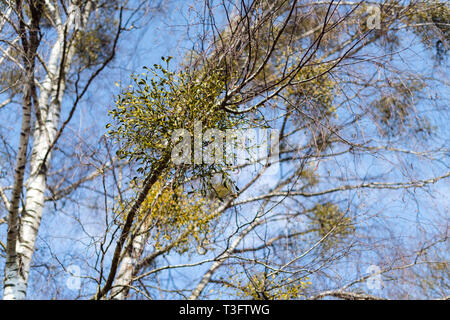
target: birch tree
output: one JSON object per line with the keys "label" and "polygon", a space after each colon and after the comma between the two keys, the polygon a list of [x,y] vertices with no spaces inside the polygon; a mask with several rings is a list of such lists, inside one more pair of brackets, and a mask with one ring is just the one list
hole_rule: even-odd
{"label": "birch tree", "polygon": [[[3,299],[25,299],[31,263],[45,203],[47,188],[47,177],[52,161],[52,152],[63,132],[76,110],[79,103],[94,80],[114,58],[121,33],[128,28],[138,12],[149,8],[149,4],[131,6],[125,1],[58,1],[48,0],[12,1],[6,0],[0,2],[0,28],[1,32],[0,47],[1,52],[0,63],[2,75],[1,96],[7,99],[1,103],[2,112],[13,112],[15,99],[21,97],[22,102],[20,140],[17,146],[15,168],[12,188],[0,186],[3,203],[8,212],[7,221],[6,265],[4,271]],[[68,107],[68,118],[61,119],[62,110],[67,92],[71,91],[72,103]],[[127,9],[126,22],[122,12]]]}
{"label": "birch tree", "polygon": [[[101,281],[94,298],[116,298],[123,299],[134,289],[136,296],[150,298],[152,292],[175,292],[184,298],[194,299],[213,296],[221,292],[258,299],[306,298],[317,299],[328,296],[346,299],[382,299],[374,295],[347,291],[371,277],[365,276],[330,290],[320,291],[319,281],[332,281],[326,269],[362,249],[365,239],[377,239],[371,235],[357,232],[360,224],[384,218],[376,214],[371,218],[370,210],[362,209],[368,204],[351,199],[363,192],[374,193],[425,187],[449,178],[448,166],[439,167],[440,173],[431,177],[400,180],[366,173],[362,180],[358,178],[358,165],[352,171],[348,165],[353,157],[389,159],[409,154],[421,157],[430,152],[440,159],[445,149],[438,148],[432,151],[406,149],[401,137],[413,136],[420,140],[432,132],[427,119],[418,115],[415,102],[424,88],[431,84],[407,69],[401,70],[394,62],[396,51],[402,51],[399,41],[403,30],[409,30],[426,43],[447,43],[447,28],[435,19],[449,10],[443,3],[403,3],[399,1],[386,1],[374,8],[362,2],[255,1],[221,2],[206,1],[204,5],[211,25],[211,32],[199,38],[208,39],[191,52],[190,72],[200,75],[202,84],[208,83],[213,70],[222,72],[225,83],[215,103],[204,105],[198,109],[185,96],[191,90],[177,87],[171,75],[163,79],[168,88],[155,86],[157,77],[149,80],[155,73],[135,78],[135,86],[120,96],[113,114],[117,122],[110,133],[119,140],[121,157],[138,161],[142,166],[138,172],[143,176],[135,198],[119,210],[119,215],[126,214],[127,220],[120,233],[106,282]],[[226,111],[230,117],[249,117],[255,127],[271,126],[280,130],[281,151],[280,161],[288,173],[269,188],[258,189],[258,182],[269,167],[264,165],[217,203],[209,212],[223,224],[211,246],[216,248],[207,259],[175,265],[154,266],[157,257],[168,255],[179,243],[175,241],[162,248],[157,247],[150,235],[156,226],[145,225],[136,217],[153,215],[152,207],[141,208],[146,201],[146,195],[162,179],[170,186],[174,179],[191,191],[183,181],[208,179],[209,172],[195,172],[195,165],[189,168],[172,166],[165,154],[167,145],[160,140],[160,133],[169,133],[175,129],[168,120],[152,121],[152,114],[159,119],[165,119],[168,109],[176,120],[185,111],[201,120],[206,115]],[[210,265],[193,288],[167,289],[144,284],[146,279],[168,270],[193,268],[205,264]],[[390,259],[397,262],[378,271],[377,276],[425,265],[429,272],[435,263],[427,258],[419,263],[422,254],[411,248],[408,254],[391,253]],[[447,236],[445,230],[424,246],[430,251],[439,248]],[[234,228],[228,229],[231,211],[236,213]],[[190,129],[194,121],[182,118],[178,121]],[[321,273],[324,278],[315,282],[308,279]],[[445,229],[448,219],[444,219],[438,224]],[[299,146],[288,137],[295,137],[301,141]],[[417,30],[423,27],[428,31],[427,36]],[[414,262],[395,265],[404,259]],[[374,23],[378,19],[384,22],[382,27]],[[329,160],[338,164],[328,168]],[[159,96],[165,97],[162,109]],[[220,17],[225,17],[223,25],[218,23]],[[178,239],[187,238],[181,231]],[[375,8],[379,16],[370,15]],[[379,47],[382,53],[372,55]],[[185,109],[175,107],[182,102]],[[382,232],[395,233],[390,228]]]}

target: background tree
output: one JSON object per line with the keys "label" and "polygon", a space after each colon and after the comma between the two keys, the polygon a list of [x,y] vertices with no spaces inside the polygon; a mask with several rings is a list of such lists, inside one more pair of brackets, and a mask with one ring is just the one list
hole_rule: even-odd
{"label": "background tree", "polygon": [[[447,34],[445,20],[449,7],[441,1],[344,1],[200,1],[182,5],[177,20],[180,54],[156,64],[139,61],[145,70],[134,70],[130,81],[117,82],[120,90],[111,109],[107,134],[98,140],[62,140],[67,146],[51,144],[53,155],[52,172],[46,167],[49,184],[42,200],[52,205],[54,224],[65,228],[47,228],[35,257],[36,269],[53,284],[44,284],[52,297],[107,299],[189,298],[316,299],[444,298],[448,296],[448,208],[443,181],[449,178],[446,122],[449,102],[445,94]],[[230,163],[224,154],[219,163],[200,163],[199,148],[205,153],[211,145],[190,139],[192,163],[174,163],[177,141],[170,138],[184,128],[194,137],[200,121],[204,133],[208,129],[278,129],[280,171],[266,158],[247,159],[246,163]],[[106,55],[102,51],[112,39],[102,30],[121,26],[110,20],[111,11],[105,11],[105,22],[82,32],[71,33],[75,49],[72,68],[90,73]],[[16,141],[3,139],[5,150],[2,156],[14,167]],[[1,195],[8,207],[14,193],[9,182]],[[12,88],[17,75],[8,65],[6,86]],[[76,89],[81,80],[74,71],[71,84],[77,97],[84,90]],[[65,286],[67,276],[81,283],[75,288]],[[124,19],[125,8],[122,12],[123,25],[132,26],[131,20]],[[90,51],[83,50],[86,43],[93,43]],[[96,123],[106,119],[97,112]],[[50,23],[41,17],[42,28]],[[91,12],[101,12],[106,4]],[[92,97],[99,100],[100,89]],[[9,88],[7,99],[15,93]]]}
{"label": "background tree", "polygon": [[[441,113],[439,93],[435,102],[424,96],[438,79],[420,73],[401,59],[405,44],[402,38],[423,43],[446,40],[439,23],[423,17],[449,11],[447,6],[439,2],[412,2],[388,1],[378,4],[382,26],[379,30],[370,28],[370,8],[362,2],[250,1],[216,3],[207,1],[205,5],[207,32],[200,39],[207,39],[192,50],[186,67],[192,75],[198,74],[204,87],[211,72],[220,70],[225,82],[213,104],[202,105],[191,120],[182,121],[183,127],[192,129],[194,119],[210,120],[206,116],[223,109],[232,117],[248,120],[239,122],[239,128],[276,128],[280,130],[282,173],[277,179],[263,175],[270,166],[261,161],[255,172],[254,163],[249,163],[245,175],[233,175],[234,184],[240,187],[219,202],[213,214],[217,219],[214,240],[208,240],[210,250],[207,260],[158,267],[153,264],[158,256],[168,255],[175,245],[168,245],[162,250],[157,250],[149,237],[143,242],[136,234],[153,232],[151,227],[143,232],[133,225],[149,190],[158,182],[158,175],[170,178],[168,184],[183,184],[189,194],[204,194],[202,181],[218,171],[207,172],[171,166],[167,158],[154,155],[155,147],[160,155],[174,147],[159,143],[159,130],[169,136],[177,126],[166,127],[168,111],[160,111],[157,119],[164,118],[161,124],[148,121],[155,104],[155,92],[167,98],[162,105],[171,110],[181,103],[191,110],[189,99],[183,97],[191,91],[175,87],[177,99],[169,99],[174,92],[171,75],[166,78],[168,90],[155,88],[154,80],[138,79],[134,88],[124,92],[112,114],[120,119],[112,133],[120,143],[120,152],[125,158],[142,160],[143,166],[139,171],[145,178],[136,198],[122,211],[127,213],[127,222],[122,230],[106,283],[97,292],[96,298],[104,298],[109,290],[115,287],[113,297],[125,298],[116,292],[128,293],[132,287],[138,296],[152,296],[150,288],[168,294],[172,292],[191,299],[211,296],[205,293],[206,286],[213,288],[210,294],[240,294],[255,298],[290,298],[331,296],[347,299],[375,299],[379,297],[359,292],[362,283],[370,277],[365,270],[353,269],[350,278],[342,275],[353,267],[352,261],[365,261],[366,266],[377,265],[377,276],[388,274],[396,280],[396,286],[385,290],[392,297],[403,297],[410,283],[399,289],[404,270],[419,269],[426,273],[433,272],[435,263],[446,264],[445,260],[425,258],[419,247],[428,252],[439,250],[447,238],[445,210],[436,212],[436,233],[415,235],[405,244],[401,239],[406,236],[389,222],[396,220],[395,211],[377,197],[387,198],[386,191],[406,191],[426,187],[448,177],[444,143],[434,130],[441,125],[423,113],[427,107]],[[155,288],[150,277],[168,269],[194,267],[210,263],[193,290]],[[127,280],[114,281],[121,257],[131,255],[130,259],[122,261],[121,267],[129,271]],[[429,36],[416,38],[418,27],[430,28]],[[430,177],[425,175],[428,164],[434,168]],[[424,160],[432,153],[438,162]],[[434,138],[432,149],[424,142]],[[198,193],[193,192],[192,181],[196,181]],[[171,119],[178,119],[178,114],[170,111]],[[418,222],[416,228],[427,229]],[[233,168],[222,168],[228,174]],[[447,282],[446,276],[441,273],[442,281]],[[437,296],[447,295],[443,289]],[[132,251],[137,242],[140,249]],[[370,162],[372,170],[365,169]]]}

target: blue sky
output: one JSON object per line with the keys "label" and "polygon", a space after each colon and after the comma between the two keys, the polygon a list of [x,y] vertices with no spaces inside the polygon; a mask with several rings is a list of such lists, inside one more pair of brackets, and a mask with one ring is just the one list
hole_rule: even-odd
{"label": "blue sky", "polygon": [[[116,60],[97,79],[80,105],[60,142],[62,149],[71,149],[70,144],[75,136],[81,141],[78,146],[72,150],[78,152],[98,149],[104,153],[99,142],[101,136],[106,132],[105,125],[110,121],[107,112],[114,103],[114,97],[121,90],[114,85],[116,81],[125,87],[130,83],[130,73],[139,73],[143,71],[142,67],[161,62],[161,56],[173,56],[171,63],[175,68],[183,59],[185,50],[190,48],[191,41],[187,37],[183,25],[191,21],[187,15],[189,4],[184,1],[176,1],[161,18],[157,18],[146,27],[133,33],[125,34],[120,44]],[[69,200],[55,207],[51,203],[47,204],[39,236],[35,262],[47,261],[53,268],[38,267],[31,273],[29,298],[51,298],[48,292],[40,292],[38,289],[50,274],[54,275],[58,286],[66,281],[68,276],[58,263],[81,265],[82,275],[93,275],[91,269],[96,248],[88,235],[101,235],[104,227],[102,210],[90,210],[85,206],[79,206]],[[387,221],[391,221],[390,227],[402,238],[421,236],[423,232],[414,228],[427,225],[433,229],[439,221],[433,215],[439,211],[448,220],[450,188],[447,181],[442,181],[431,188],[432,197],[425,197],[424,191],[414,190],[403,198],[396,192],[377,191],[363,192],[356,196],[351,191],[335,197],[337,201],[354,196],[354,204],[366,203],[367,209],[362,208],[361,213],[369,215],[378,212],[382,212]],[[351,165],[349,174],[355,174],[362,178],[369,173],[373,175],[379,175],[381,179],[393,178],[402,179],[409,173],[413,173],[415,178],[428,178],[437,174],[450,165],[448,153],[442,164],[432,165],[427,160],[419,159],[415,156],[399,157],[394,153],[387,158],[380,159],[366,155],[359,159],[346,156],[340,159]],[[422,111],[430,114],[433,123],[438,129],[427,143],[420,144],[411,140],[404,146],[416,149],[442,147],[444,143],[450,141],[448,105],[450,91],[448,85],[437,85],[428,93],[430,97],[439,96],[444,112],[439,113],[433,112],[424,104],[419,106]],[[405,63],[414,71],[448,78],[447,64],[437,67],[432,59],[422,59],[423,56],[430,57],[430,52],[420,45],[414,43],[407,46],[408,50],[400,53],[398,63]],[[5,136],[10,145],[15,145],[17,134],[16,126],[21,116],[19,106],[10,109],[16,112],[6,112],[0,109],[0,134]],[[343,274],[343,284],[347,278],[355,278],[355,273],[364,274],[366,266],[355,266],[351,257],[335,267],[336,271]],[[93,190],[102,188],[102,180],[90,184],[91,190],[80,189],[70,196],[85,198],[86,203],[91,200],[98,201],[101,208],[102,197],[98,197]],[[183,288],[187,284],[192,285],[189,268],[172,272],[176,280],[167,286]],[[331,161],[320,167],[320,174],[343,174],[340,163]],[[255,186],[255,190],[266,189],[275,182],[272,177],[267,177]],[[66,119],[72,100],[70,93],[65,97],[62,119]],[[186,256],[170,255],[164,259],[176,264],[185,262]],[[247,206],[241,219],[249,218],[257,206],[256,204]],[[400,166],[391,173],[391,167],[386,167],[387,159]],[[360,252],[372,262],[378,259],[370,252]],[[76,292],[66,291],[59,297],[68,298],[76,296]],[[207,264],[195,270],[197,276],[210,265]],[[240,184],[249,179],[249,175],[241,175]],[[191,262],[203,260],[204,256],[190,258]],[[80,173],[76,170],[71,173],[75,181]],[[55,152],[56,159],[62,159],[61,153]],[[83,221],[84,231],[80,226],[76,219]],[[94,284],[90,282],[89,292],[93,292]],[[383,230],[378,230],[380,238],[384,237]],[[285,174],[289,171],[289,166],[282,169]],[[4,234],[5,226],[0,226],[0,232]],[[373,223],[367,222],[366,228],[371,228]],[[196,34],[194,28],[190,34]],[[411,39],[402,39],[407,43]],[[4,183],[5,179],[0,179],[0,183]],[[372,126],[367,130],[375,130]]]}

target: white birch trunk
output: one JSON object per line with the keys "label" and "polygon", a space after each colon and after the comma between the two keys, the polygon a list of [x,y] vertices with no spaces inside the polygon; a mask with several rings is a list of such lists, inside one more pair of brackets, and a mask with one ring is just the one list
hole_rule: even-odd
{"label": "white birch trunk", "polygon": [[[45,201],[44,194],[47,187],[47,171],[50,164],[51,151],[43,164],[44,159],[48,150],[51,146],[57,133],[61,110],[61,104],[65,89],[66,81],[66,75],[69,70],[75,51],[75,46],[68,45],[62,74],[59,70],[64,47],[64,27],[58,13],[54,12],[58,22],[57,30],[58,37],[52,48],[47,67],[49,72],[43,82],[40,91],[39,102],[44,128],[40,128],[37,122],[34,132],[34,141],[30,163],[30,175],[25,185],[26,191],[25,206],[22,211],[20,226],[16,247],[16,255],[13,261],[6,262],[5,271],[5,283],[3,299],[7,300],[16,299],[25,299],[31,262],[41,221]],[[76,12],[72,4],[66,23],[72,28],[74,24]],[[93,7],[89,4],[83,13],[82,18],[85,23]],[[59,82],[59,94],[57,94],[58,84]],[[59,74],[63,75],[59,79]]]}
{"label": "white birch trunk", "polygon": [[127,252],[124,257],[119,268],[117,276],[115,281],[111,290],[111,297],[114,299],[123,300],[127,298],[129,290],[129,286],[132,285],[133,279],[135,275],[136,270],[135,270],[137,262],[141,256],[144,249],[145,244],[149,234],[140,234],[135,237],[132,246],[132,252]]}

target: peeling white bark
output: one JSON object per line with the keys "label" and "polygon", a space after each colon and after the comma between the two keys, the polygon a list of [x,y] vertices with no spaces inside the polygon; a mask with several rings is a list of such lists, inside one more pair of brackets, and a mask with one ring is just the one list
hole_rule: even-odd
{"label": "peeling white bark", "polygon": [[[30,165],[30,175],[25,185],[26,191],[25,205],[21,214],[21,220],[18,224],[15,245],[15,254],[9,256],[5,266],[4,299],[25,299],[31,262],[40,225],[45,201],[44,193],[47,186],[47,170],[50,164],[51,152],[45,157],[57,134],[60,117],[62,100],[66,84],[66,75],[70,68],[75,51],[75,47],[66,44],[66,52],[64,52],[64,29],[66,25],[73,31],[76,11],[71,4],[69,11],[69,16],[63,26],[58,12],[54,12],[57,23],[58,38],[53,45],[47,64],[48,73],[40,87],[39,106],[43,122],[44,129],[36,123],[33,138],[34,136]],[[85,23],[92,10],[92,2],[85,7],[82,18]],[[61,60],[65,53],[64,65],[61,66]],[[63,68],[63,72],[59,72],[59,67]]]}
{"label": "peeling white bark", "polygon": [[114,299],[123,300],[127,298],[129,290],[129,286],[132,285],[133,279],[135,275],[137,262],[141,256],[144,249],[145,245],[148,235],[142,234],[138,234],[135,238],[132,244],[132,252],[127,252],[124,257],[122,261],[115,281],[111,290],[111,297]]}

